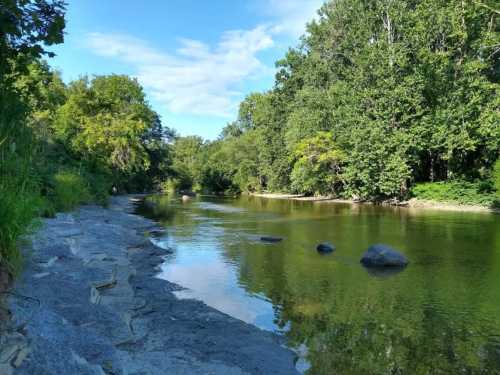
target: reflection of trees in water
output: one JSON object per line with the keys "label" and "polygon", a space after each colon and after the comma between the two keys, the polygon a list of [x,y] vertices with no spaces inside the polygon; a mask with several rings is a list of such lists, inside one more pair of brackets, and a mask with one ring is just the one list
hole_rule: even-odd
{"label": "reflection of trees in water", "polygon": [[[369,374],[500,373],[499,346],[480,334],[486,332],[500,332],[500,327],[481,322],[484,311],[472,309],[459,316],[455,306],[479,306],[485,302],[472,287],[457,296],[447,295],[453,288],[450,284],[466,287],[470,274],[457,275],[452,262],[449,269],[443,269],[447,277],[433,279],[424,285],[415,284],[416,280],[411,277],[374,278],[366,272],[348,272],[345,267],[316,268],[293,252],[281,252],[276,249],[256,249],[242,253],[235,249],[228,248],[227,256],[238,254],[241,281],[249,291],[266,295],[275,306],[276,324],[280,327],[290,327],[287,336],[291,346],[308,345],[312,374]],[[335,279],[344,280],[342,285],[335,285]],[[414,291],[416,295],[407,295],[408,291]],[[475,274],[476,279],[482,276]],[[356,280],[365,275],[364,279]]]}
{"label": "reflection of trees in water", "polygon": [[136,208],[136,213],[157,221],[163,226],[167,228],[171,228],[182,229],[182,235],[186,237],[193,236],[198,228],[194,224],[193,216],[185,213],[190,211],[190,207],[185,207],[179,203],[179,198],[171,195],[154,195],[148,197],[140,204]]}
{"label": "reflection of trees in water", "polygon": [[161,222],[168,222],[172,221],[176,213],[176,209],[172,201],[172,197],[167,195],[156,195],[148,197],[142,202],[137,206],[136,211],[139,214]]}
{"label": "reflection of trees in water", "polygon": [[[249,292],[263,294],[273,302],[277,326],[289,328],[287,335],[291,346],[308,345],[312,374],[481,374],[500,373],[500,339],[481,335],[500,332],[499,320],[500,306],[497,300],[500,292],[497,276],[500,269],[499,236],[494,223],[482,218],[475,223],[472,216],[467,216],[467,223],[457,214],[456,222],[442,221],[439,213],[422,220],[399,209],[390,215],[382,215],[378,207],[312,205],[301,202],[256,199],[251,197],[236,203],[252,211],[281,213],[296,224],[284,226],[282,222],[231,223],[233,230],[249,230],[253,233],[271,233],[275,230],[286,238],[285,244],[295,244],[294,248],[282,248],[253,243],[242,249],[240,243],[220,241],[225,247],[224,255],[239,266],[239,281]],[[402,273],[381,278],[371,275],[358,265],[347,266],[297,250],[297,244],[316,244],[320,222],[311,220],[331,213],[350,216],[335,221],[336,238],[356,248],[363,248],[367,242],[382,235],[396,243],[415,244],[414,256],[420,260]],[[156,203],[152,215],[172,225],[184,225],[186,231],[197,230],[191,215],[176,214],[177,210],[193,210],[164,198]],[[215,219],[223,214],[203,211],[203,216]],[[468,245],[493,250],[469,252]],[[349,255],[341,249],[336,258]],[[426,272],[426,277],[417,277],[417,272]],[[450,244],[460,249],[447,249]]]}
{"label": "reflection of trees in water", "polygon": [[499,373],[500,368],[498,343],[494,344],[486,337],[481,336],[469,325],[470,321],[453,318],[441,311],[434,309],[429,305],[412,304],[406,299],[394,294],[386,296],[369,293],[365,296],[353,296],[345,295],[338,299],[326,297],[313,301],[302,298],[292,298],[281,301],[280,327],[291,321],[290,330],[287,335],[291,346],[297,346],[304,342],[309,348],[308,359],[312,365],[311,374],[432,374],[436,373],[451,374]]}

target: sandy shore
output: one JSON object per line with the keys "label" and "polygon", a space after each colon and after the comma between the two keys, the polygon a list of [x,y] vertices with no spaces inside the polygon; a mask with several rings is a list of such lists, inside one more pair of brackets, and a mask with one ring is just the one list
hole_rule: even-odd
{"label": "sandy shore", "polygon": [[500,213],[500,210],[478,205],[463,205],[451,203],[426,200],[413,199],[403,202],[392,203],[388,202],[377,203],[371,202],[363,202],[351,200],[333,198],[326,196],[307,196],[290,194],[270,193],[253,193],[250,195],[254,196],[272,199],[287,199],[301,201],[306,201],[332,203],[364,204],[377,204],[389,206],[395,206],[404,207],[410,209],[419,209],[451,211],[471,212]]}
{"label": "sandy shore", "polygon": [[156,248],[144,234],[154,229],[156,223],[131,213],[132,207],[128,197],[114,197],[109,208],[86,206],[71,214],[60,214],[54,219],[44,220],[43,227],[32,239],[32,246],[23,248],[26,261],[24,271],[17,280],[7,301],[12,317],[7,326],[7,331],[0,335],[0,374],[89,374],[110,375],[129,374],[291,374],[296,373],[294,353],[284,347],[283,338],[233,318],[194,300],[178,300],[173,293],[179,286],[157,278],[158,268],[168,250]]}

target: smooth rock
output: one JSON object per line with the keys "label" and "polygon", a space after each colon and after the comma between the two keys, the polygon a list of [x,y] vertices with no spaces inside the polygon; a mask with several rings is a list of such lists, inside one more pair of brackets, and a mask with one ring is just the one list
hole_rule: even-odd
{"label": "smooth rock", "polygon": [[279,237],[267,236],[263,236],[259,238],[261,239],[260,240],[264,242],[273,242],[271,243],[279,242],[283,240],[283,238]]}
{"label": "smooth rock", "polygon": [[323,253],[330,253],[336,250],[336,248],[333,244],[326,242],[322,243],[320,243],[316,248],[318,252]]}
{"label": "smooth rock", "polygon": [[188,195],[182,195],[181,199],[182,199],[183,202],[186,202],[191,200],[191,197]]}
{"label": "smooth rock", "polygon": [[380,244],[376,244],[369,247],[363,256],[360,261],[364,266],[369,267],[403,267],[407,265],[408,261],[406,257],[394,249],[387,245]]}

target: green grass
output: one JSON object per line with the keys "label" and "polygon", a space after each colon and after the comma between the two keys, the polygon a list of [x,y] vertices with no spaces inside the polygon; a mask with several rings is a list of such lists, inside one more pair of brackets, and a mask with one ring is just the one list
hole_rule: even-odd
{"label": "green grass", "polygon": [[412,191],[412,196],[418,199],[452,203],[466,205],[466,204],[473,205],[491,206],[495,205],[497,198],[488,182],[446,181],[448,182],[430,182],[417,184]]}
{"label": "green grass", "polygon": [[22,262],[21,256],[17,246],[19,238],[28,233],[35,227],[37,221],[32,221],[37,215],[41,202],[39,196],[35,193],[15,185],[3,182],[0,186],[0,195],[2,198],[2,203],[0,206],[0,263],[6,266],[9,271],[15,274],[20,270]]}

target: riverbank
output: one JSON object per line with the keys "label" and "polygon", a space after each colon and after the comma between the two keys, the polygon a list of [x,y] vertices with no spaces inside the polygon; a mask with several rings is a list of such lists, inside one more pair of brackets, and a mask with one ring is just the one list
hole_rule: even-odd
{"label": "riverbank", "polygon": [[85,206],[70,214],[58,214],[56,218],[44,220],[42,229],[31,238],[33,244],[22,249],[26,260],[24,270],[11,290],[6,302],[13,316],[0,338],[0,374],[7,374],[226,374],[288,374],[296,372],[294,365],[295,354],[284,347],[283,338],[233,318],[194,300],[178,300],[173,293],[179,286],[155,277],[167,251],[154,246],[145,234],[155,228],[155,222],[131,213],[134,208],[128,197],[113,197],[109,209],[96,206]]}
{"label": "riverbank", "polygon": [[500,213],[499,209],[478,205],[464,205],[447,202],[442,202],[429,200],[411,199],[407,201],[393,201],[377,203],[366,201],[359,201],[333,198],[326,196],[308,196],[292,194],[270,193],[252,193],[251,196],[273,199],[287,199],[301,201],[306,201],[332,203],[365,204],[377,204],[391,206],[405,207],[411,209],[425,209],[449,211]]}

